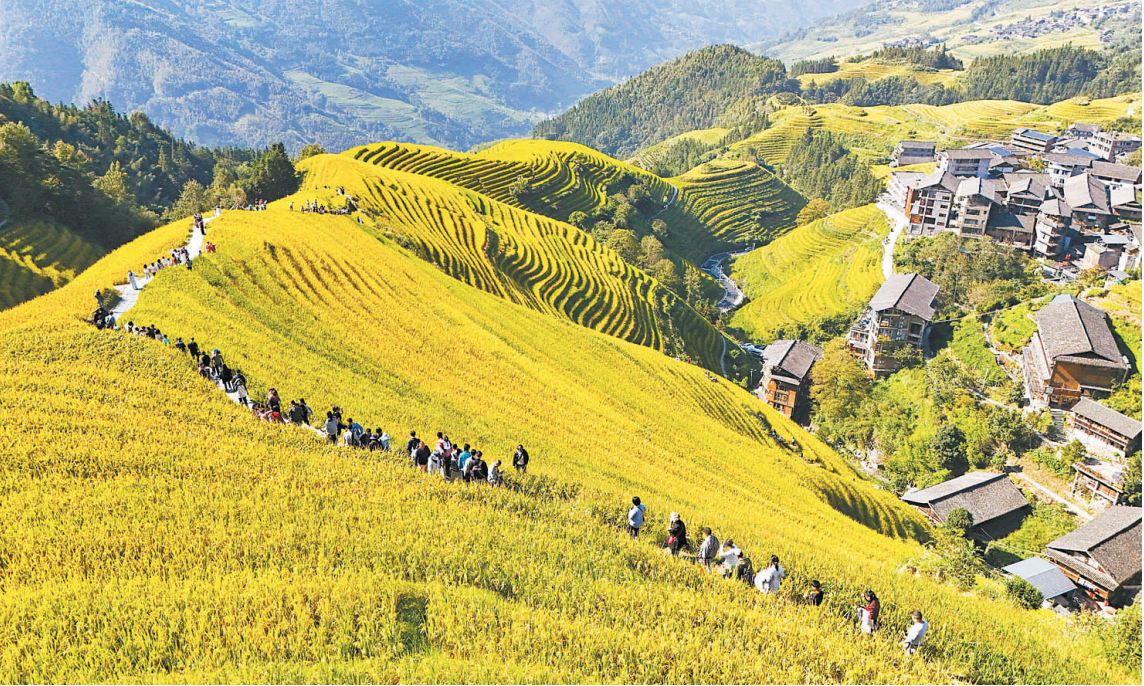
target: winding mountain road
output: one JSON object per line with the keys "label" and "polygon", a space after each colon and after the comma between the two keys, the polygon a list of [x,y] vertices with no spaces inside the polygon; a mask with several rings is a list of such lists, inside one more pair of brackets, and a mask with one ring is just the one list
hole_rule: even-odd
{"label": "winding mountain road", "polygon": [[754,246],[748,249],[735,252],[722,252],[711,256],[701,265],[701,270],[719,282],[724,291],[724,296],[717,304],[717,308],[723,312],[728,312],[738,307],[746,297],[734,282],[723,272],[722,265],[727,259],[744,255],[754,250]]}
{"label": "winding mountain road", "polygon": [[648,219],[649,222],[657,218],[662,214],[669,209],[678,197],[679,189],[675,186],[670,184],[672,189],[672,195],[665,205],[654,215]]}
{"label": "winding mountain road", "polygon": [[884,194],[876,200],[876,205],[886,216],[891,230],[889,235],[883,242],[884,252],[882,262],[883,277],[887,279],[894,274],[893,257],[896,243],[901,234],[906,227],[906,218],[899,208],[894,207],[890,202],[888,195]]}

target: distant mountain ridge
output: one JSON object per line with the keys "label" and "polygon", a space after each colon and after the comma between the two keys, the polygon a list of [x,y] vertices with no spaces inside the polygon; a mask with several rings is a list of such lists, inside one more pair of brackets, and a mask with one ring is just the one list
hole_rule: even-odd
{"label": "distant mountain ridge", "polygon": [[852,6],[843,0],[809,3],[804,0],[717,0],[666,0],[651,6],[631,0],[602,3],[586,0],[421,0],[401,3],[378,0],[277,0],[263,3],[255,0],[153,0],[125,3],[108,0],[7,0],[0,25],[0,81],[27,80],[49,100],[81,103],[105,97],[120,111],[143,110],[160,125],[201,144],[259,146],[281,139],[294,151],[309,141],[334,149],[385,139],[467,148],[484,141],[524,134],[548,113],[560,111],[590,92],[707,43],[756,41]]}

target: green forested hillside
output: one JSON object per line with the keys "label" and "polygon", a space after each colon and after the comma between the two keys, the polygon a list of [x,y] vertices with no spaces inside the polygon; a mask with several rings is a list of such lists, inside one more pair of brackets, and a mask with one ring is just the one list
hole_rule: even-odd
{"label": "green forested hillside", "polygon": [[798,83],[788,78],[782,62],[756,56],[736,46],[718,45],[695,51],[665,64],[654,67],[624,83],[591,96],[560,116],[540,124],[533,131],[533,137],[579,142],[617,157],[628,157],[640,148],[688,131],[715,126],[722,116],[736,104],[757,99],[782,91],[797,91]]}

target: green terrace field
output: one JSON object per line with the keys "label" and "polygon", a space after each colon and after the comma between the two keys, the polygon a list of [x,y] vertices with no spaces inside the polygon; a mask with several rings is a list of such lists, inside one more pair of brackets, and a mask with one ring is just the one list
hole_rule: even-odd
{"label": "green terrace field", "polygon": [[[711,370],[719,370],[723,347],[722,336],[706,321],[648,274],[626,263],[612,251],[596,243],[590,235],[570,225],[520,209],[435,177],[389,169],[381,165],[354,160],[350,153],[312,157],[303,164],[309,175],[306,185],[324,187],[344,186],[381,230],[402,237],[418,255],[460,281],[511,301],[641,345],[693,358]],[[453,158],[444,155],[440,161],[447,162]]]}
{"label": "green terrace field", "polygon": [[884,213],[870,205],[840,212],[794,229],[771,243],[734,260],[730,275],[740,284],[749,300],[732,316],[732,325],[745,331],[753,340],[771,342],[780,328],[808,324],[819,318],[856,313],[871,297],[883,281],[881,269],[882,241],[890,232]]}
{"label": "green terrace field", "polygon": [[68,282],[102,256],[103,251],[63,228],[42,222],[7,225],[0,231],[0,309],[5,309],[48,292]]}
{"label": "green terrace field", "polygon": [[[284,399],[303,397],[319,412],[337,403],[354,419],[385,428],[398,444],[411,428],[428,437],[438,429],[504,460],[520,442],[533,454],[528,476],[509,475],[513,488],[454,483],[409,469],[405,457],[334,447],[305,429],[257,422],[200,376],[186,357],[158,342],[87,326],[91,292],[187,238],[187,222],[171,224],[116,250],[60,290],[0,314],[0,515],[5,520],[0,678],[7,682],[283,682],[1062,683],[1134,683],[1139,676],[1109,667],[1093,638],[1049,612],[1020,610],[1007,600],[970,594],[903,570],[927,536],[921,516],[860,477],[842,457],[739,387],[709,380],[699,368],[469,285],[351,217],[290,213],[285,204],[313,198],[316,181],[344,182],[352,193],[380,193],[398,225],[415,217],[427,227],[453,221],[457,244],[480,231],[455,205],[482,200],[473,191],[437,191],[423,178],[328,155],[308,161],[307,190],[258,212],[226,212],[209,227],[218,251],[196,259],[195,270],[165,269],[143,290],[131,318],[221,349],[226,362],[246,374],[252,399],[275,387]],[[660,553],[669,512],[735,540],[757,563],[777,553],[789,574],[779,595],[767,596]],[[882,600],[882,630],[872,638],[858,635],[852,612],[862,589],[876,588]],[[906,657],[896,645],[914,608],[924,611],[932,626],[921,655]],[[645,532],[634,540],[619,526],[633,494],[649,506]],[[827,596],[822,608],[800,602],[812,579],[821,580]],[[803,446],[805,460],[768,437],[767,425]]]}
{"label": "green terrace field", "polygon": [[630,164],[645,169],[652,169],[659,159],[673,148],[686,141],[696,141],[705,145],[714,145],[723,139],[730,130],[725,128],[712,128],[684,133],[643,149],[635,156],[627,160]]}
{"label": "green terrace field", "polygon": [[720,160],[700,166],[670,182],[680,189],[678,199],[662,216],[674,229],[669,248],[697,262],[722,249],[765,243],[794,227],[798,212],[807,202],[802,196],[772,173],[752,162]]}

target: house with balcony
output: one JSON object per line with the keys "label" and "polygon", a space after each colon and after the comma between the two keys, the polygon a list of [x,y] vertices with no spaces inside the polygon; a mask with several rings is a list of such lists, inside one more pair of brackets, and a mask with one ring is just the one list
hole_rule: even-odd
{"label": "house with balcony", "polygon": [[985,229],[985,236],[997,243],[1022,250],[1031,251],[1034,245],[1036,236],[1036,216],[1014,214],[1003,208],[994,208],[988,218],[988,223]]}
{"label": "house with balcony", "polygon": [[914,187],[907,189],[904,213],[907,219],[907,235],[911,237],[931,236],[948,228],[952,209],[953,197],[960,180],[953,175],[935,172],[918,180]]}
{"label": "house with balcony", "polygon": [[1037,330],[1023,352],[1024,372],[1030,398],[1036,403],[1047,407],[1070,409],[1083,397],[1105,397],[1124,382],[1129,370],[1128,360],[1120,353],[1105,312],[1070,295],[1061,294],[1037,313]]}
{"label": "house with balcony", "polygon": [[1095,452],[1110,454],[1122,458],[1140,449],[1142,428],[1141,422],[1087,398],[1082,398],[1073,406],[1070,427],[1073,436]]}
{"label": "house with balcony", "polygon": [[1055,258],[1061,254],[1067,246],[1068,231],[1072,220],[1072,210],[1066,202],[1056,198],[1052,198],[1042,203],[1036,216],[1034,227],[1034,244],[1033,248],[1035,256],[1050,259]]}
{"label": "house with balcony", "polygon": [[853,323],[847,339],[848,349],[861,361],[870,377],[875,378],[892,373],[899,368],[898,353],[907,346],[922,351],[935,310],[934,303],[939,287],[916,273],[891,275],[882,285],[860,317]]}
{"label": "house with balcony", "polygon": [[1113,506],[1071,532],[1047,544],[1045,554],[1090,600],[1107,607],[1117,608],[1129,605],[1140,591],[1141,581],[1141,509],[1136,507]]}
{"label": "house with balcony", "polygon": [[1096,154],[1103,160],[1110,162],[1115,162],[1121,157],[1127,155],[1141,147],[1141,137],[1134,135],[1120,132],[1102,131],[1093,135],[1090,145],[1090,150]]}
{"label": "house with balcony", "polygon": [[1061,195],[1072,211],[1071,222],[1074,227],[1087,229],[1106,228],[1114,219],[1107,186],[1089,174],[1084,174],[1067,179],[1062,185]]}
{"label": "house with balcony", "polygon": [[971,237],[980,237],[985,235],[991,211],[999,196],[997,180],[970,177],[960,181],[954,194],[953,209],[949,227],[960,235]]}
{"label": "house with balcony", "polygon": [[763,377],[757,393],[767,404],[797,421],[804,422],[808,414],[808,397],[810,382],[810,371],[815,362],[822,358],[823,350],[804,341],[798,340],[779,340],[766,347],[763,352]]}
{"label": "house with balcony", "polygon": [[1025,173],[1004,174],[1003,183],[1004,203],[1011,213],[1022,215],[1036,215],[1045,201],[1053,197],[1050,181],[1047,174]]}
{"label": "house with balcony", "polygon": [[964,148],[939,151],[936,155],[936,174],[950,174],[956,177],[967,177],[974,176],[982,178],[988,177],[990,166],[994,159],[994,154],[986,149]]}
{"label": "house with balcony", "polygon": [[1141,185],[1142,172],[1141,168],[1136,166],[1114,163],[1098,160],[1094,160],[1089,169],[1089,174],[1106,185],[1113,188],[1121,186],[1137,186]]}

